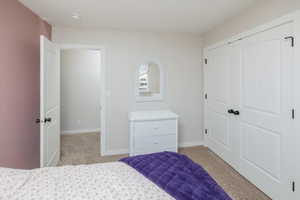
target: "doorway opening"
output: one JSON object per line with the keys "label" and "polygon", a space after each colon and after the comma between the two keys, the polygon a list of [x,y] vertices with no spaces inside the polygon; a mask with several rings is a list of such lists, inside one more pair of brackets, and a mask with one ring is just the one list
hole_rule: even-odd
{"label": "doorway opening", "polygon": [[85,163],[90,156],[101,155],[104,143],[102,142],[103,138],[105,121],[103,91],[104,85],[103,52],[101,48],[87,47],[74,47],[69,46],[67,47],[62,47],[60,51],[60,60],[61,72],[60,88],[61,92],[60,96],[61,112],[61,156],[60,163],[61,165],[72,164],[80,162]]}

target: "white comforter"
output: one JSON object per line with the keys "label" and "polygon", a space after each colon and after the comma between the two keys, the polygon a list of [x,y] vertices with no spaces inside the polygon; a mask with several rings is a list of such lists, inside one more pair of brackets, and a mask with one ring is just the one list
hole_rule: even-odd
{"label": "white comforter", "polygon": [[3,200],[57,200],[85,200],[89,199],[106,200],[169,200],[173,199],[173,198],[134,169],[121,162],[114,162],[114,163],[74,166],[70,166],[47,168],[31,170],[19,170],[0,168],[0,199]]}

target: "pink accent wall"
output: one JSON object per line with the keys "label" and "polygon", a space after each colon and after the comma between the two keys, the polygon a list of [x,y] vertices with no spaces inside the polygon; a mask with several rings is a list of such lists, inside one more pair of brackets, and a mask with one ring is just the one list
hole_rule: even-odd
{"label": "pink accent wall", "polygon": [[39,167],[39,125],[35,123],[35,119],[39,117],[39,98],[40,94],[39,89],[40,68],[39,57],[39,37],[41,33],[51,39],[51,26],[42,20],[35,14],[16,0],[0,0],[0,167],[4,167],[28,169]]}

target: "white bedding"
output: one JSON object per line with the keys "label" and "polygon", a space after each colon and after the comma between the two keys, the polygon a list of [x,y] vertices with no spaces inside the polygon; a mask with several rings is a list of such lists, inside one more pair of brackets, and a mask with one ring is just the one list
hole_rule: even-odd
{"label": "white bedding", "polygon": [[20,170],[0,168],[0,200],[42,200],[46,199],[57,200],[85,200],[89,199],[106,200],[171,200],[173,198],[134,169],[121,162],[115,162],[113,163],[95,164],[91,165],[71,166],[58,167],[37,169],[33,170]]}

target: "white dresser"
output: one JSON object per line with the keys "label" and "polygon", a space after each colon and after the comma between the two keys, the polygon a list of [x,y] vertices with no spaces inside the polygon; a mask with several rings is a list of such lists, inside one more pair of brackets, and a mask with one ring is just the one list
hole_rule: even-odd
{"label": "white dresser", "polygon": [[170,151],[177,152],[178,146],[178,115],[170,111],[140,111],[136,112],[132,112],[129,114],[130,132],[130,156],[151,153],[166,151]]}

